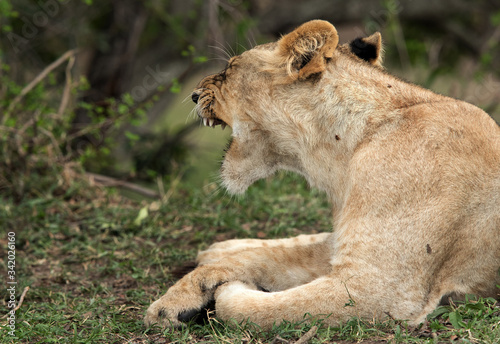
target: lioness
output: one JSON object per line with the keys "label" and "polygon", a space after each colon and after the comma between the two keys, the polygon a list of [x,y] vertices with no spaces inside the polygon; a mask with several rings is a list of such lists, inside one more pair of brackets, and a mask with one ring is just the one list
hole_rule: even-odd
{"label": "lioness", "polygon": [[199,266],[180,280],[146,310],[145,324],[159,323],[165,326],[176,326],[191,318],[211,301],[215,300],[216,316],[221,319],[249,320],[267,329],[284,320],[299,321],[306,315],[326,317],[325,324],[336,324],[354,316],[371,319],[389,316],[418,325],[445,298],[467,294],[498,297],[500,258],[500,127],[482,110],[470,104],[437,94],[389,75],[381,66],[381,39],[378,33],[366,39],[339,46],[336,28],[328,22],[315,20],[304,24],[274,43],[261,45],[231,59],[223,71],[202,80],[192,96],[199,116],[207,126],[231,126],[233,138],[221,168],[222,182],[230,193],[242,194],[252,183],[281,169],[298,172],[313,186],[325,191],[332,205],[334,232],[279,240],[233,240],[215,244],[198,256]]}

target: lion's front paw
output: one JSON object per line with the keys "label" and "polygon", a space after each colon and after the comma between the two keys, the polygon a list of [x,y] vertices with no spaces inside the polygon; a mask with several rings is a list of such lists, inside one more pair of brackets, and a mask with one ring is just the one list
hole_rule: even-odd
{"label": "lion's front paw", "polygon": [[178,327],[183,323],[197,318],[200,313],[207,313],[202,311],[208,307],[210,307],[211,299],[210,295],[192,290],[183,290],[176,285],[168,290],[166,294],[151,304],[147,310],[144,320],[146,326],[150,326],[154,324],[158,324],[164,327]]}
{"label": "lion's front paw", "polygon": [[187,322],[197,317],[200,312],[206,315],[205,309],[214,304],[214,293],[217,288],[228,281],[234,273],[231,269],[223,268],[216,266],[203,266],[196,269],[181,279],[173,286],[159,299],[150,305],[148,309],[144,320],[147,326],[149,326],[156,323],[165,327],[176,327],[180,326],[182,322]]}
{"label": "lion's front paw", "polygon": [[145,325],[148,327],[152,326],[154,324],[162,325],[164,327],[178,327],[181,325],[181,321],[179,319],[179,315],[175,310],[170,308],[168,303],[163,297],[153,302],[148,308],[144,320]]}

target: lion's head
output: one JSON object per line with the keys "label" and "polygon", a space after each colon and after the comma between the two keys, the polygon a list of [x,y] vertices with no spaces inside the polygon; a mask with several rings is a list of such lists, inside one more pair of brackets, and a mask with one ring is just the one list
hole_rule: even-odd
{"label": "lion's head", "polygon": [[224,186],[232,193],[242,193],[256,180],[267,177],[280,169],[289,170],[304,174],[303,160],[300,155],[305,152],[297,147],[308,143],[300,141],[309,140],[314,141],[314,137],[300,134],[309,130],[318,121],[308,121],[308,116],[331,103],[327,98],[331,98],[331,88],[325,88],[326,76],[335,65],[338,59],[349,59],[352,63],[363,64],[372,68],[381,68],[381,38],[379,32],[365,38],[359,38],[348,44],[338,45],[338,36],[335,27],[326,21],[315,20],[304,24],[274,43],[270,43],[258,46],[230,59],[226,67],[220,73],[206,77],[199,84],[192,95],[198,115],[206,126],[214,127],[220,125],[223,129],[227,126],[232,127],[232,138],[221,168],[221,175]]}

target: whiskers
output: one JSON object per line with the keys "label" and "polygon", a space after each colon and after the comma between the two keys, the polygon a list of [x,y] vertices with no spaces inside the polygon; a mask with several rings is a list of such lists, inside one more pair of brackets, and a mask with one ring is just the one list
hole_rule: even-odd
{"label": "whiskers", "polygon": [[209,46],[210,48],[214,50],[214,55],[213,60],[223,61],[223,62],[227,63],[232,57],[236,55],[235,51],[234,51],[230,45],[226,43],[227,47],[221,44],[217,43],[219,45],[213,46]]}
{"label": "whiskers", "polygon": [[[199,118],[198,114],[199,110],[198,105],[192,103],[191,94],[187,95],[182,101],[183,104],[188,104],[190,103],[194,105],[185,119],[185,124],[187,124],[192,121],[200,119]],[[201,125],[201,120],[200,122],[200,127]]]}
{"label": "whiskers", "polygon": [[[185,123],[187,124],[188,122],[198,120],[199,118],[197,109],[197,105],[196,107],[195,105],[186,117]],[[201,120],[200,122],[200,127],[201,125]]]}
{"label": "whiskers", "polygon": [[213,51],[215,56],[211,60],[218,60],[227,63],[231,58],[240,54],[247,50],[254,48],[257,44],[255,37],[251,32],[249,37],[247,37],[247,42],[246,47],[243,43],[237,42],[234,47],[227,42],[223,44],[219,42],[216,42],[217,45],[213,45],[209,46]]}
{"label": "whiskers", "polygon": [[192,102],[190,101],[192,101],[192,97],[191,99],[192,95],[190,94],[186,96],[182,101],[182,103]]}
{"label": "whiskers", "polygon": [[249,36],[247,36],[247,41],[249,48],[247,49],[252,49],[258,45],[257,41],[253,32],[249,31]]}

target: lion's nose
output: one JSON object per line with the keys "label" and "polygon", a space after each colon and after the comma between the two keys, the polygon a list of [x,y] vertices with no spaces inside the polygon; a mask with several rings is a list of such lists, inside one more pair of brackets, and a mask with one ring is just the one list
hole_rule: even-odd
{"label": "lion's nose", "polygon": [[192,95],[192,100],[194,103],[198,103],[199,98],[199,94],[198,94],[195,92],[193,92]]}

